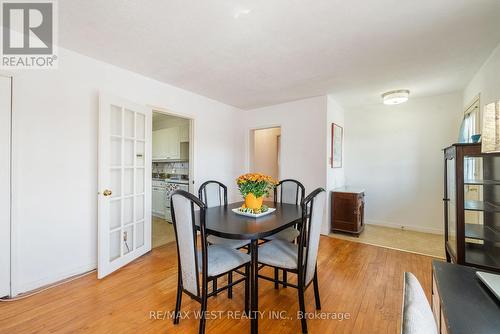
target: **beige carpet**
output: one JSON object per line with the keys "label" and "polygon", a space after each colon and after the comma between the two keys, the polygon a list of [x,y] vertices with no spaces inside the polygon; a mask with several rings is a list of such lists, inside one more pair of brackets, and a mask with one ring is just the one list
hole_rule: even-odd
{"label": "beige carpet", "polygon": [[444,242],[444,236],[440,235],[413,231],[390,228],[372,225],[365,225],[365,229],[359,237],[352,236],[348,234],[331,233],[330,237],[357,242],[414,253],[445,259]]}
{"label": "beige carpet", "polygon": [[166,244],[175,241],[175,233],[173,227],[173,225],[162,219],[157,217],[153,216],[152,223],[152,249]]}

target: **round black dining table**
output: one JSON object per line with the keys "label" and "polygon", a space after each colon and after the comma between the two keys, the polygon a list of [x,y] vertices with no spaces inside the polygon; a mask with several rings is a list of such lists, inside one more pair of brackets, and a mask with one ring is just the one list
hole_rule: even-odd
{"label": "round black dining table", "polygon": [[[213,207],[207,209],[205,223],[207,233],[213,235],[229,239],[251,239],[250,248],[251,260],[250,279],[251,285],[250,290],[251,334],[258,333],[258,240],[274,234],[287,228],[293,226],[301,221],[302,213],[300,205],[280,203],[266,202],[264,204],[271,208],[275,208],[275,211],[267,215],[257,218],[247,217],[233,212],[232,209],[241,207],[243,202],[230,203],[232,204]],[[199,225],[199,217],[197,214],[196,219],[196,225]]]}

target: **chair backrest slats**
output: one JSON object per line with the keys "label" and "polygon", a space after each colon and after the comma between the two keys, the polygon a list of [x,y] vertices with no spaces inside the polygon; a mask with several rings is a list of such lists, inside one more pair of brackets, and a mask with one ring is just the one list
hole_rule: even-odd
{"label": "chair backrest slats", "polygon": [[198,193],[200,198],[207,207],[212,207],[224,205],[227,205],[227,188],[223,183],[216,181],[212,180],[203,183],[200,187]]}
{"label": "chair backrest slats", "polygon": [[274,199],[275,203],[282,203],[293,204],[297,205],[301,203],[304,198],[305,190],[304,186],[300,182],[296,180],[290,179],[281,180],[277,185],[274,190]]}

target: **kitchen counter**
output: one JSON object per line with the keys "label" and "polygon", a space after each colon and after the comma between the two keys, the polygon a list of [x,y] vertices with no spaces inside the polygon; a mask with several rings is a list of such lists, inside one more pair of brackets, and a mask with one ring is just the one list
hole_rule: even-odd
{"label": "kitchen counter", "polygon": [[154,181],[165,182],[176,183],[185,184],[189,184],[189,180],[184,179],[180,179],[162,178],[157,178],[153,177],[152,180]]}

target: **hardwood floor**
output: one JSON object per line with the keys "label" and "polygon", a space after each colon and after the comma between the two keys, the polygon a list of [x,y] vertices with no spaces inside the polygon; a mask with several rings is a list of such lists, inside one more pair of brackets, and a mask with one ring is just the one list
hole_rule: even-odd
{"label": "hardwood floor", "polygon": [[[20,301],[0,304],[0,333],[11,333],[83,332],[92,333],[198,333],[198,319],[183,319],[175,327],[167,316],[163,321],[164,313],[174,310],[175,303],[177,273],[175,242],[154,250],[140,259],[99,282],[93,274]],[[309,333],[399,333],[402,295],[402,279],[404,270],[413,272],[421,282],[429,300],[431,284],[431,258],[424,256],[322,236],[318,261],[318,270],[322,310],[325,315],[335,312],[349,314],[349,319],[339,320],[308,320]],[[259,323],[259,333],[300,333],[300,321],[296,319],[298,304],[297,291],[291,288],[275,290],[271,282],[259,280],[259,310],[265,312],[264,317]],[[227,292],[209,299],[208,311],[223,311],[221,319],[207,319],[207,333],[249,333],[250,320],[231,319],[230,311],[243,311],[243,284],[235,287],[232,301],[227,298]],[[182,311],[198,312],[198,303],[183,294]],[[314,296],[312,285],[306,292],[306,310],[314,313]],[[269,318],[269,311],[287,311],[286,316],[294,319],[278,320]],[[267,267],[264,273],[271,274]]]}
{"label": "hardwood floor", "polygon": [[159,247],[171,242],[175,242],[175,234],[174,230],[173,225],[169,223],[163,219],[153,216],[152,219],[152,248]]}

